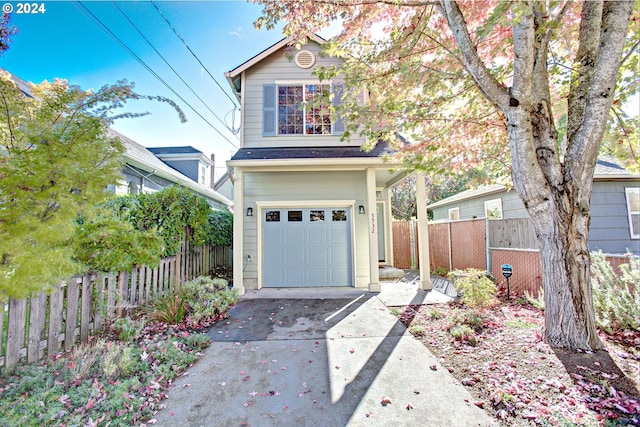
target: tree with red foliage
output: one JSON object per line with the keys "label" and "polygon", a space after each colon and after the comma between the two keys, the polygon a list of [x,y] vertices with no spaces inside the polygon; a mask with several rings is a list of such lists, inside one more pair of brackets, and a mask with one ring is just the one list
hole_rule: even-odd
{"label": "tree with red foliage", "polygon": [[[281,20],[285,21],[284,32],[303,44],[308,32],[316,32],[334,21],[341,21],[344,31],[327,43],[327,53],[344,59],[344,66],[317,70],[319,78],[344,79],[345,91],[340,111],[346,118],[348,133],[365,134],[373,142],[399,131],[414,143],[400,150],[405,166],[435,174],[467,170],[482,164],[510,168],[512,181],[534,224],[540,247],[545,295],[545,340],[554,347],[587,350],[602,348],[595,326],[589,268],[590,261],[588,243],[592,181],[596,162],[612,105],[637,91],[637,79],[619,75],[622,58],[637,58],[638,14],[633,1],[501,1],[339,0],[274,2],[258,0],[265,7],[255,26],[272,28]],[[363,93],[368,94],[368,103],[357,99]],[[616,89],[616,81],[628,83]]]}

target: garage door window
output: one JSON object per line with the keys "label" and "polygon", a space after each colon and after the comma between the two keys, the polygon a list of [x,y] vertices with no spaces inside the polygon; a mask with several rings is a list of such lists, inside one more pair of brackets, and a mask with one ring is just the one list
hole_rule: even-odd
{"label": "garage door window", "polygon": [[324,221],[325,217],[325,211],[323,210],[311,210],[310,213],[310,221],[313,222],[320,221]]}
{"label": "garage door window", "polygon": [[298,210],[294,210],[296,211],[288,211],[288,221],[291,222],[302,222],[302,211]]}
{"label": "garage door window", "polygon": [[265,221],[268,222],[279,222],[280,220],[280,211],[267,211],[265,214]]}
{"label": "garage door window", "polygon": [[332,221],[336,222],[339,221],[346,221],[347,219],[346,211],[344,210],[333,210],[332,213]]}

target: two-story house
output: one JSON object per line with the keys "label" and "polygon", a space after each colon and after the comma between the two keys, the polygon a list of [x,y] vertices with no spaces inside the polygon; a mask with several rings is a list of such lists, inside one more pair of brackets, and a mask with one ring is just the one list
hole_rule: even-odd
{"label": "two-story house", "polygon": [[[365,139],[356,136],[342,142],[344,125],[340,117],[332,115],[329,106],[310,102],[323,93],[335,104],[340,103],[341,80],[321,81],[313,74],[315,67],[338,64],[339,59],[326,56],[320,51],[324,40],[312,34],[307,44],[298,49],[289,46],[290,39],[283,39],[225,74],[241,105],[240,148],[228,162],[234,187],[234,287],[241,291],[271,287],[354,287],[380,292],[379,265],[391,264],[390,201],[388,188],[406,175],[402,170],[392,171],[393,164],[385,163],[382,157],[388,147],[381,141],[369,153],[360,149]],[[423,288],[430,288],[428,270],[424,277]]]}

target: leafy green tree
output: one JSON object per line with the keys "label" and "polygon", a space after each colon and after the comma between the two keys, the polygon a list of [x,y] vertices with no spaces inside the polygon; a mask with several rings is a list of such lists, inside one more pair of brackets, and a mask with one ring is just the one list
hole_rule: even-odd
{"label": "leafy green tree", "polygon": [[102,272],[129,271],[135,265],[157,266],[164,251],[164,241],[155,229],[143,231],[135,229],[133,225],[113,211],[103,209],[99,213],[86,220],[80,219],[76,228],[74,256],[76,260],[82,263],[87,269]]}
{"label": "leafy green tree", "polygon": [[7,72],[0,75],[0,301],[10,297],[26,297],[34,291],[44,290],[79,271],[81,266],[74,258],[75,219],[80,215],[89,217],[94,206],[107,198],[106,187],[121,178],[123,146],[119,140],[107,136],[107,128],[116,118],[143,115],[134,113],[117,114],[117,110],[129,100],[143,98],[167,102],[175,107],[174,103],[161,97],[142,96],[135,93],[132,86],[124,81],[105,86],[98,91],[84,91],[61,80],[31,86],[30,94],[24,94]]}
{"label": "leafy green tree", "polygon": [[[585,350],[602,348],[595,325],[589,269],[588,231],[593,173],[612,106],[621,103],[637,90],[637,72],[624,72],[637,63],[640,7],[632,1],[456,1],[452,0],[424,1],[403,0],[391,1],[332,0],[319,2],[258,0],[265,7],[255,26],[273,27],[279,20],[285,20],[284,33],[295,36],[297,43],[304,43],[307,35],[340,18],[344,31],[328,43],[327,53],[344,59],[344,66],[317,70],[320,79],[343,79],[345,90],[339,110],[347,122],[347,134],[363,133],[372,142],[382,138],[393,142],[395,132],[406,136],[413,144],[400,150],[405,167],[435,174],[464,171],[487,163],[498,169],[510,164],[513,184],[532,219],[540,245],[545,293],[545,338],[552,346]],[[361,93],[369,94],[366,106],[361,103]]]}

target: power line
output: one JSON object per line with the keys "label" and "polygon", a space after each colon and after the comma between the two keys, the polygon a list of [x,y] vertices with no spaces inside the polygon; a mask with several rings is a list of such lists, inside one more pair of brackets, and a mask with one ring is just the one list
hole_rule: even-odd
{"label": "power line", "polygon": [[224,139],[231,144],[234,148],[238,148],[237,145],[224,135],[181,96],[165,81],[154,71],[139,57],[119,38],[96,16],[81,2],[79,1],[74,3],[76,7],[80,6],[85,10],[79,9],[79,10],[106,33],[124,49],[169,90],[173,93],[206,123]]}
{"label": "power line", "polygon": [[170,64],[165,58],[154,46],[148,39],[126,14],[117,4],[116,2],[112,2],[112,3],[132,26],[157,54],[182,82],[211,113],[222,125],[228,128],[227,124],[223,121],[193,89],[182,77]]}
{"label": "power line", "polygon": [[155,3],[153,0],[151,2],[151,3],[169,26],[193,56],[203,68],[211,78],[221,90],[233,104],[237,108],[236,102],[224,89],[207,68],[198,57],[192,50],[186,42],[177,31],[173,25]]}

